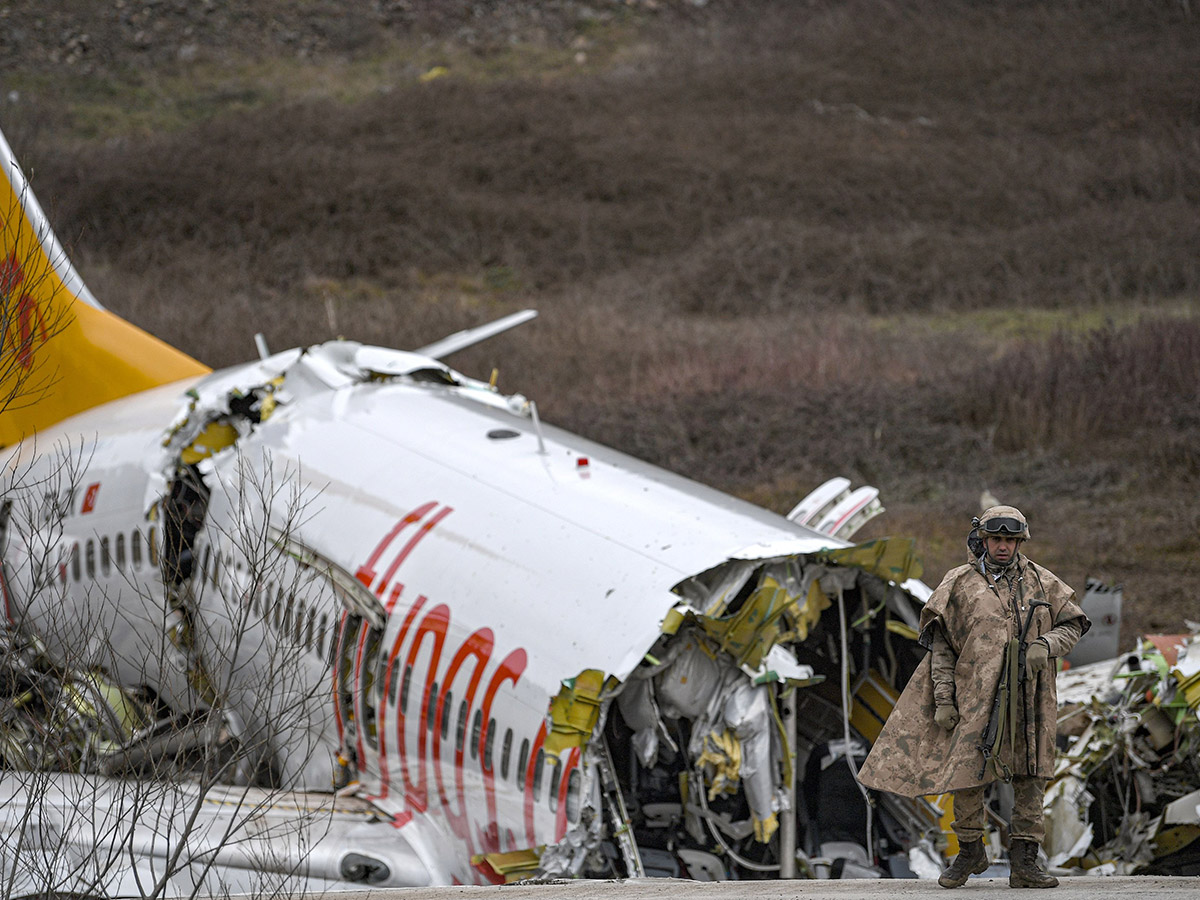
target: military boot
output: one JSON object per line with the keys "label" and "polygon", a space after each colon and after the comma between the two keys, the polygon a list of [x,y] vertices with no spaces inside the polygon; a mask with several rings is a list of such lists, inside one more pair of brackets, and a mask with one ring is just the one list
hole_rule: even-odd
{"label": "military boot", "polygon": [[937,883],[945,888],[955,888],[963,885],[971,874],[980,874],[988,868],[989,863],[982,839],[960,843],[960,851],[951,865],[940,876]]}
{"label": "military boot", "polygon": [[1038,845],[1031,840],[1013,839],[1010,849],[1010,874],[1009,883],[1011,888],[1051,888],[1059,886],[1058,879],[1046,873],[1041,867],[1038,861]]}

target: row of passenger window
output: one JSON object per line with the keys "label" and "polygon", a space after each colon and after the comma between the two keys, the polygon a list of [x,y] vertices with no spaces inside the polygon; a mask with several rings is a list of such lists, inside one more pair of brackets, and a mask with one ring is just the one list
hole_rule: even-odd
{"label": "row of passenger window", "polygon": [[[500,751],[498,769],[493,769],[496,738],[499,731],[495,717],[488,720],[487,735],[483,742],[483,768],[494,772],[499,779],[507,781],[513,774],[518,789],[524,791],[526,784],[531,743],[528,738],[523,738],[513,767],[514,730],[510,727],[505,729]],[[482,709],[476,709],[471,719],[469,739],[467,733],[468,705],[463,698],[459,702],[455,728],[455,751],[464,751],[464,745],[472,760],[478,760],[483,726]],[[443,741],[449,737],[449,723],[454,705],[453,691],[447,690],[439,722],[437,712],[439,686],[436,682],[431,685],[424,725],[431,732],[438,730]],[[550,760],[549,808],[554,813],[558,808],[563,766],[559,759]],[[572,821],[577,819],[581,776],[576,768],[568,775],[567,814]],[[544,749],[538,748],[533,769],[532,793],[535,802],[540,802],[547,760]],[[413,679],[413,671],[410,665],[405,671],[400,690],[400,710],[407,715],[409,687]],[[391,684],[394,703],[395,678]]]}
{"label": "row of passenger window", "polygon": [[[470,732],[468,741],[468,703],[461,698],[454,716],[454,692],[447,690],[439,718],[438,713],[439,684],[431,683],[422,725],[430,732],[438,731],[442,741],[448,740],[451,718],[455,719],[454,751],[469,754],[470,760],[478,760],[483,729],[483,712],[477,708],[470,717]],[[513,777],[519,790],[525,790],[531,747],[529,738],[523,739],[514,760],[514,732],[512,727],[505,729],[499,752],[499,766],[493,769],[498,728],[496,718],[490,718],[482,749],[484,769],[493,771],[500,780],[506,781]],[[363,668],[366,719],[365,738],[371,748],[378,751],[375,706],[382,698],[389,656],[381,645],[378,631],[373,628],[368,636]],[[413,715],[420,715],[421,684],[414,685],[414,671],[411,665],[405,667],[402,677],[393,676],[387,686],[388,705],[397,706],[402,714],[409,716],[410,692],[414,706]],[[579,815],[580,772],[575,768],[568,777],[566,804],[567,817],[574,822]],[[563,767],[559,760],[550,760],[549,810],[557,812]],[[531,789],[535,802],[540,801],[547,759],[544,749],[538,748],[534,764]],[[343,676],[349,675],[353,653],[342,652]],[[346,634],[356,636],[358,619],[353,618]]]}
{"label": "row of passenger window", "polygon": [[306,605],[305,600],[273,581],[269,581],[251,592],[252,611],[280,636],[318,657],[330,666],[335,665],[337,652],[336,623],[331,630],[329,613],[319,611],[315,603]]}
{"label": "row of passenger window", "polygon": [[[331,629],[328,615],[271,580],[250,593],[253,613],[279,634],[333,666],[337,659],[336,631]],[[145,538],[137,529],[129,535],[103,536],[85,541],[82,564],[79,543],[71,547],[71,577],[78,582],[86,569],[87,578],[96,578],[97,566],[104,577],[114,569],[125,571],[127,564],[140,571],[146,562],[155,567],[159,563],[156,528],[151,525]],[[524,791],[531,744],[528,738],[522,740],[514,771],[512,767],[514,731],[507,728],[502,743],[497,774],[504,781],[514,774],[518,788]],[[466,742],[468,709],[466,701],[460,700],[455,731],[455,751],[467,749],[472,760],[478,759],[483,710],[477,709],[472,717],[470,741]],[[448,739],[454,698],[452,691],[447,692],[439,724],[437,720],[438,684],[433,683],[424,725],[432,732],[437,728],[443,741]],[[410,665],[402,678],[391,678],[388,701],[395,705],[399,690],[399,708],[406,716],[413,673]],[[200,577],[217,587],[224,557],[205,546],[201,563]],[[380,652],[377,638],[368,646],[368,663],[376,656],[373,683],[363,686],[370,692],[385,680],[388,657]],[[490,722],[483,750],[483,766],[492,770],[497,729],[494,717]],[[534,768],[533,799],[540,800],[545,762],[545,753],[539,748]],[[553,763],[548,801],[553,812],[557,809],[562,766]],[[573,770],[568,783],[568,816],[577,797],[579,773]],[[369,745],[377,749],[377,739],[372,708],[366,734]]]}
{"label": "row of passenger window", "polygon": [[[336,658],[336,641],[331,631],[328,612],[319,614],[315,604],[307,608],[305,602],[272,581],[253,593],[253,610],[280,634],[332,665]],[[70,576],[74,581],[110,576],[114,569],[119,572],[143,570],[146,566],[157,567],[160,561],[157,528],[151,524],[145,536],[135,528],[127,537],[124,533],[87,539],[82,546],[77,542],[72,545],[69,564]],[[202,555],[199,578],[218,587],[222,566],[230,566],[228,558],[206,546]],[[239,573],[244,566],[239,560],[234,567]]]}
{"label": "row of passenger window", "polygon": [[80,582],[86,573],[87,579],[95,579],[98,571],[103,578],[111,575],[114,567],[121,573],[130,568],[141,571],[147,561],[153,568],[159,564],[157,529],[152,524],[145,537],[136,529],[130,533],[127,540],[125,533],[118,533],[112,538],[106,535],[84,541],[82,554],[79,542],[72,544],[70,556],[70,575],[74,582]]}
{"label": "row of passenger window", "polygon": [[[315,603],[308,605],[291,590],[284,587],[274,579],[263,580],[256,575],[256,581],[245,599],[250,605],[254,615],[258,616],[281,637],[315,655],[331,666],[336,662],[336,632],[330,628],[330,616],[326,611],[319,614]],[[235,561],[219,550],[214,553],[210,546],[205,546],[201,559],[198,576],[201,584],[208,582],[218,588],[222,570],[233,570],[239,577],[246,566],[241,559]]]}

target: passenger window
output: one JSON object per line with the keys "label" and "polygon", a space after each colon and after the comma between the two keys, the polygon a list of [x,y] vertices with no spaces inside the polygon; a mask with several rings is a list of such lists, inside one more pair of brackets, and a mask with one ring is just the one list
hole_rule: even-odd
{"label": "passenger window", "polygon": [[492,770],[493,766],[493,752],[495,740],[496,726],[496,722],[495,718],[491,718],[488,723],[488,729],[485,743],[484,752],[483,766],[485,770]]}
{"label": "passenger window", "polygon": [[348,616],[345,621],[338,637],[331,641],[331,646],[335,648],[336,667],[335,674],[338,701],[342,711],[342,719],[352,734],[356,734],[361,724],[357,722],[353,692],[353,669],[358,637],[362,621],[359,616]]}
{"label": "passenger window", "polygon": [[111,554],[109,538],[106,536],[101,538],[100,545],[100,561],[102,574],[106,576],[110,574],[111,570]]}
{"label": "passenger window", "polygon": [[262,598],[262,590],[252,590],[252,610],[255,615],[261,617],[263,609]]}
{"label": "passenger window", "polygon": [[116,537],[115,550],[116,556],[115,560],[118,571],[124,571],[126,560],[125,534],[119,532]]}
{"label": "passenger window", "polygon": [[92,539],[88,539],[86,546],[86,572],[89,579],[94,579],[96,569],[95,548],[95,544]]}
{"label": "passenger window", "polygon": [[438,692],[438,684],[434,682],[430,693],[427,700],[426,717],[426,727],[431,733],[434,729],[436,720],[436,712]]}
{"label": "passenger window", "polygon": [[513,732],[510,727],[506,731],[502,746],[501,761],[501,778],[507,780],[509,771],[513,737]]}
{"label": "passenger window", "polygon": [[566,814],[569,821],[574,822],[578,821],[580,813],[581,776],[578,768],[572,770],[568,778],[568,783],[566,801]]}
{"label": "passenger window", "polygon": [[527,738],[522,740],[518,761],[518,766],[516,774],[518,788],[524,790],[526,779],[526,771],[528,763],[530,743]]}
{"label": "passenger window", "polygon": [[[374,688],[377,703],[383,700],[386,680],[388,661],[388,655],[381,646],[377,661]],[[379,637],[382,638],[381,632]]]}
{"label": "passenger window", "polygon": [[283,592],[281,587],[276,594],[272,589],[272,585],[267,585],[267,597],[271,598],[274,593],[273,601],[269,599],[268,602],[272,602],[272,619],[276,630],[280,629],[282,623],[283,599]]}
{"label": "passenger window", "polygon": [[410,665],[405,668],[400,698],[400,712],[407,714],[408,699],[412,675],[412,666]]}
{"label": "passenger window", "polygon": [[130,539],[130,549],[131,561],[134,568],[139,569],[142,567],[142,539],[140,531],[135,529],[132,533]]}
{"label": "passenger window", "polygon": [[449,731],[449,723],[451,714],[453,707],[453,691],[447,691],[444,699],[440,724],[440,734],[443,741],[447,739]]}
{"label": "passenger window", "polygon": [[316,617],[316,607],[310,608],[305,632],[304,645],[306,649],[311,651],[313,649],[314,629]]}
{"label": "passenger window", "polygon": [[157,567],[159,563],[159,559],[157,541],[157,531],[156,526],[151,525],[148,531],[147,542],[149,561],[151,565]]}
{"label": "passenger window", "polygon": [[482,711],[477,709],[472,721],[472,726],[470,742],[470,754],[472,759],[477,759],[479,752],[479,746],[482,729]]}
{"label": "passenger window", "polygon": [[456,727],[456,733],[455,744],[456,750],[460,752],[463,750],[466,733],[466,724],[468,712],[468,706],[465,698],[460,704]]}
{"label": "passenger window", "polygon": [[[305,608],[302,598],[296,601],[296,608],[294,620],[294,630],[292,636],[293,640],[297,645],[301,645],[303,636],[305,613]],[[382,679],[380,679],[378,684],[382,685]]]}
{"label": "passenger window", "polygon": [[[286,597],[282,626],[282,636],[287,637],[293,632],[293,617],[295,597],[289,592]],[[281,600],[283,596],[283,588],[280,587]]]}
{"label": "passenger window", "polygon": [[540,799],[541,788],[542,784],[545,759],[545,754],[543,749],[539,748],[537,752],[534,766],[533,797],[535,802]]}
{"label": "passenger window", "polygon": [[[377,728],[377,688],[375,682],[378,659],[380,655],[381,633],[378,629],[371,628],[368,633],[362,667],[362,677],[364,682],[361,687],[365,722],[365,736],[368,744],[373,748],[378,747]],[[288,601],[289,609],[287,615],[290,616],[291,597]]]}
{"label": "passenger window", "polygon": [[393,669],[392,674],[387,686],[388,700],[388,704],[392,706],[396,705],[400,677],[397,665],[393,661]]}
{"label": "passenger window", "polygon": [[201,568],[201,583],[208,580],[210,568],[211,547],[206,546],[204,552]]}
{"label": "passenger window", "polygon": [[71,568],[73,580],[77,583],[81,578],[81,565],[79,543],[73,543],[71,551]]}
{"label": "passenger window", "polygon": [[324,657],[323,648],[328,627],[328,614],[322,613],[315,639],[315,651],[319,657]]}
{"label": "passenger window", "polygon": [[223,557],[220,552],[218,550],[214,555],[214,562],[211,575],[212,585],[218,588]]}
{"label": "passenger window", "polygon": [[336,617],[328,632],[327,639],[328,664],[332,669],[336,660],[336,650],[338,642],[338,634],[339,626]]}
{"label": "passenger window", "polygon": [[556,759],[551,763],[552,773],[548,797],[550,812],[556,812],[559,804],[559,793],[561,782],[562,765],[560,760]]}

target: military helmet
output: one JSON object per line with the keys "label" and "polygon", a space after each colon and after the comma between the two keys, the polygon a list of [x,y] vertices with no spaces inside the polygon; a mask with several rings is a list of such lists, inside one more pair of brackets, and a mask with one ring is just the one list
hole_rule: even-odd
{"label": "military helmet", "polygon": [[1017,537],[1022,540],[1030,540],[1030,534],[1026,518],[1016,507],[1008,506],[993,506],[986,510],[978,519],[976,529],[980,539],[989,536],[1007,535]]}

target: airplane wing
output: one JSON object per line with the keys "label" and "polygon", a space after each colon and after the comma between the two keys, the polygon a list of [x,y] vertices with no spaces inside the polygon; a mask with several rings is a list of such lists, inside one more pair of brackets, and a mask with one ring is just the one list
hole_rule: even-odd
{"label": "airplane wing", "polygon": [[485,340],[533,319],[537,316],[537,310],[527,309],[504,317],[482,326],[464,330],[418,349],[414,353],[438,360]]}

